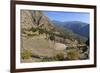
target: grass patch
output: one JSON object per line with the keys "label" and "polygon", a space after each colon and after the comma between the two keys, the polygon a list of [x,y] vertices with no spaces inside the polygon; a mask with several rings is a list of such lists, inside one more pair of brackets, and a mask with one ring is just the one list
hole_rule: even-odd
{"label": "grass patch", "polygon": [[61,61],[65,59],[64,56],[64,54],[63,53],[59,53],[57,54],[52,58],[57,61]]}
{"label": "grass patch", "polygon": [[76,60],[80,58],[80,53],[76,50],[72,49],[68,51],[67,54],[67,58],[70,60]]}
{"label": "grass patch", "polygon": [[24,50],[21,54],[21,59],[29,59],[30,58],[32,54],[30,50]]}

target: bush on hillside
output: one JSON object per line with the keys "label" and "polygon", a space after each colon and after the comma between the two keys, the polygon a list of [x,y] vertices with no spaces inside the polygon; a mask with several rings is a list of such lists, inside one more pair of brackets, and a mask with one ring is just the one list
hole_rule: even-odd
{"label": "bush on hillside", "polygon": [[80,58],[80,53],[78,51],[74,50],[69,50],[69,52],[67,52],[67,58],[70,60],[76,60]]}
{"label": "bush on hillside", "polygon": [[64,59],[64,54],[63,53],[59,53],[55,55],[53,59],[57,61],[65,60]]}
{"label": "bush on hillside", "polygon": [[29,59],[31,56],[31,51],[29,50],[23,50],[21,54],[21,59]]}

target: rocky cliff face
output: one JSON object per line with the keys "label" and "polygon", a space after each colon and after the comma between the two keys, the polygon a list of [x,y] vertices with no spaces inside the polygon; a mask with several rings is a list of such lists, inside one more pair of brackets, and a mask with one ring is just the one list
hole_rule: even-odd
{"label": "rocky cliff face", "polygon": [[33,27],[36,28],[37,27],[42,28],[48,30],[50,30],[54,28],[52,24],[48,18],[48,17],[45,16],[41,11],[37,11],[25,10],[21,10],[21,28],[24,29],[29,29]]}
{"label": "rocky cliff face", "polygon": [[24,29],[28,29],[32,28],[33,22],[33,21],[30,11],[26,10],[21,10],[21,28]]}

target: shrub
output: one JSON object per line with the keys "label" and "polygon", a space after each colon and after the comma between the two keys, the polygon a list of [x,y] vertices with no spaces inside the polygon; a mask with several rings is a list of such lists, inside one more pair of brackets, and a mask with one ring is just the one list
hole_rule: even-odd
{"label": "shrub", "polygon": [[31,37],[32,36],[37,36],[37,34],[28,34],[26,35]]}
{"label": "shrub", "polygon": [[84,43],[87,43],[85,44],[89,46],[89,37],[88,40]]}
{"label": "shrub", "polygon": [[51,41],[55,40],[55,36],[53,35],[52,35],[49,37]]}
{"label": "shrub", "polygon": [[83,48],[82,51],[84,52],[88,50],[87,46],[83,46],[85,47],[81,47]]}
{"label": "shrub", "polygon": [[29,50],[24,50],[21,54],[21,59],[29,59],[31,56],[31,51]]}
{"label": "shrub", "polygon": [[64,54],[63,53],[59,53],[55,55],[53,59],[55,60],[59,60],[58,61],[64,60]]}
{"label": "shrub", "polygon": [[30,31],[35,32],[38,30],[35,28],[31,28]]}
{"label": "shrub", "polygon": [[74,50],[69,50],[69,52],[67,52],[67,58],[70,60],[76,60],[80,58],[80,53],[78,51]]}
{"label": "shrub", "polygon": [[39,29],[39,34],[43,34],[44,32],[44,30],[43,29]]}

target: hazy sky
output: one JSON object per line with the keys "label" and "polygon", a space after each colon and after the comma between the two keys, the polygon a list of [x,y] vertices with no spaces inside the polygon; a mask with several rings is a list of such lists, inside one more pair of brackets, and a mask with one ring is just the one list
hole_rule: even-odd
{"label": "hazy sky", "polygon": [[55,20],[63,22],[68,21],[81,21],[87,23],[89,23],[90,19],[89,16],[91,15],[88,13],[80,12],[82,13],[78,12],[58,12],[48,11],[44,11],[44,14],[49,17],[50,20]]}

